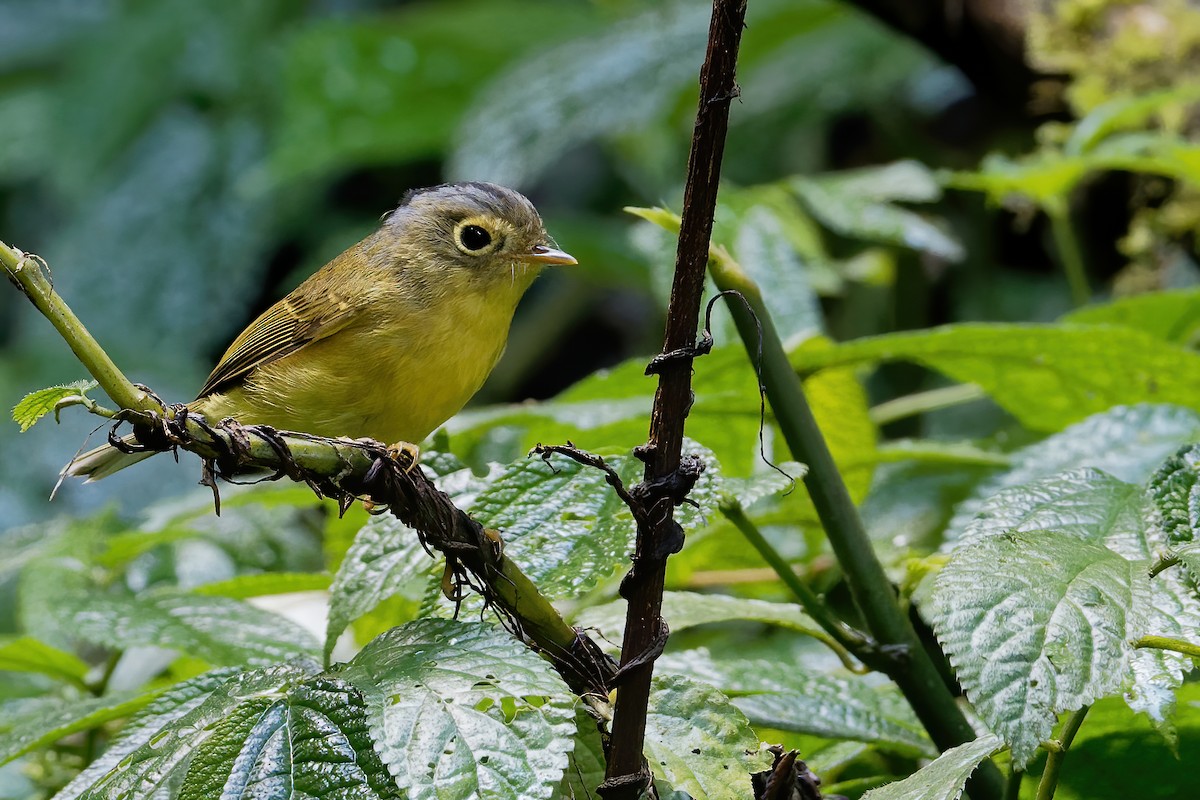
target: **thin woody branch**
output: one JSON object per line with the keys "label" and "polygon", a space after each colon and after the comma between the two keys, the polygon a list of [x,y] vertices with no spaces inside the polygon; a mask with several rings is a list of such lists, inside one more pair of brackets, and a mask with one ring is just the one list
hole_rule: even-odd
{"label": "thin woody branch", "polygon": [[[646,464],[644,487],[650,487],[652,496],[663,490],[651,519],[639,525],[633,567],[621,587],[628,604],[621,661],[623,681],[617,695],[606,779],[598,791],[605,798],[638,798],[651,781],[643,756],[647,709],[654,659],[666,640],[661,610],[667,556],[682,545],[682,532],[672,514],[679,500],[684,424],[692,401],[691,374],[708,253],[731,100],[739,94],[734,73],[747,5],[746,0],[714,0],[707,50],[700,76],[700,96],[685,185],[681,227],[662,355],[653,362],[652,371],[659,375],[647,446],[637,452]],[[695,463],[687,471],[698,474]]]}
{"label": "thin woody branch", "polygon": [[213,426],[181,405],[165,408],[147,391],[135,386],[121,372],[53,288],[48,269],[40,258],[22,253],[0,242],[0,262],[6,275],[54,325],[82,363],[132,424],[143,449],[166,451],[180,449],[197,454],[204,461],[206,480],[231,477],[239,473],[266,469],[309,485],[318,496],[336,499],[343,508],[363,496],[419,532],[425,544],[443,553],[460,582],[480,588],[514,635],[544,653],[576,693],[598,699],[605,696],[617,668],[592,639],[568,625],[516,564],[503,556],[500,539],[454,505],[411,460],[375,441],[322,438],[229,422]]}

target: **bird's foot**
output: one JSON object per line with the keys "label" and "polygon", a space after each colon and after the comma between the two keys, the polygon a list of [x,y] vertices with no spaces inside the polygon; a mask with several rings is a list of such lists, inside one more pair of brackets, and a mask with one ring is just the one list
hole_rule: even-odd
{"label": "bird's foot", "polygon": [[407,442],[398,442],[388,447],[388,455],[399,463],[400,463],[405,473],[409,473],[419,464],[420,450],[418,445]]}

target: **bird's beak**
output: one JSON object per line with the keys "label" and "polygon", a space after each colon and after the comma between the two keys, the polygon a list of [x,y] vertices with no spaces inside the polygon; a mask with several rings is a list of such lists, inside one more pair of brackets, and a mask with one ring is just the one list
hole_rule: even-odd
{"label": "bird's beak", "polygon": [[578,265],[577,259],[562,250],[543,244],[534,246],[524,260],[547,265]]}

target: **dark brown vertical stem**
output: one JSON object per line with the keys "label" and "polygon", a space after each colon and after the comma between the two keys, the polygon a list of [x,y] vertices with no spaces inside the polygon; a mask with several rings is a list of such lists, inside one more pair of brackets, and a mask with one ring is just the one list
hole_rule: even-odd
{"label": "dark brown vertical stem", "polygon": [[[714,0],[705,60],[700,75],[700,98],[688,165],[674,278],[668,310],[663,352],[666,356],[656,367],[659,377],[645,457],[645,484],[669,479],[680,467],[684,425],[691,403],[692,348],[696,345],[698,322],[731,100],[736,96],[735,67],[746,11],[746,0]],[[621,665],[631,665],[660,645],[662,628],[661,611],[666,555],[677,535],[671,503],[655,505],[652,521],[640,526],[633,568],[621,590],[629,601]],[[606,780],[600,791],[605,798],[637,798],[645,785],[643,750],[648,698],[654,662],[651,657],[624,672],[617,694]]]}

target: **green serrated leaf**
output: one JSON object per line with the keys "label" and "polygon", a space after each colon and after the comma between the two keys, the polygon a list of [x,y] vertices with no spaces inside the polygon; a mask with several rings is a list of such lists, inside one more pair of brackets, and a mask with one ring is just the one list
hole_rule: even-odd
{"label": "green serrated leaf", "polygon": [[144,645],[175,649],[214,665],[264,664],[313,655],[318,647],[310,634],[289,620],[239,601],[223,597],[206,597],[173,588],[154,589],[137,595],[126,592],[113,592],[93,587],[73,564],[50,563],[26,570],[22,583],[22,608],[29,623],[43,623],[60,637],[80,639],[117,650]]}
{"label": "green serrated leaf", "polygon": [[404,624],[371,641],[339,674],[362,694],[367,705],[367,717],[377,752],[390,769],[400,790],[413,800],[475,796],[534,800],[551,797],[564,775],[575,729],[573,696],[549,665],[506,633],[484,624],[428,619]]}
{"label": "green serrated leaf", "polygon": [[357,798],[380,800],[401,797],[375,750],[367,727],[365,706],[360,694],[337,677],[321,676],[288,688],[282,698],[250,698],[210,728],[212,734],[195,750],[179,793],[180,800],[205,800],[220,796],[243,797],[253,796],[272,797]]}
{"label": "green serrated leaf", "polygon": [[727,655],[717,658],[702,649],[662,655],[659,662],[660,674],[676,674],[710,683],[727,695],[755,726],[808,734],[829,739],[846,739],[871,743],[882,749],[912,757],[936,755],[936,749],[929,740],[921,724],[894,685],[873,686],[858,676],[839,677],[810,669],[797,669],[785,660]]}
{"label": "green serrated leaf", "polygon": [[762,499],[796,490],[807,471],[806,465],[797,462],[790,461],[775,465],[778,469],[767,469],[747,478],[726,478],[722,483],[722,495],[745,509],[750,507]]}
{"label": "green serrated leaf", "polygon": [[[68,795],[89,800],[107,800],[120,797],[151,797],[164,786],[176,786],[186,773],[193,754],[220,730],[220,723],[244,703],[259,702],[267,698],[283,696],[290,687],[307,679],[316,671],[316,666],[310,662],[276,666],[239,674],[225,679],[217,689],[196,693],[185,705],[193,706],[186,713],[179,715],[180,707],[170,709],[164,714],[146,720],[139,727],[135,741],[141,742],[101,775],[90,769],[84,772],[89,781],[86,786],[74,781],[68,788],[77,793]],[[204,697],[195,704],[195,697]]]}
{"label": "green serrated leaf", "polygon": [[920,162],[912,160],[901,160],[890,163],[824,174],[810,179],[838,193],[867,202],[897,202],[930,203],[941,199],[942,193],[941,185],[929,168]]}
{"label": "green serrated leaf", "polygon": [[983,502],[975,516],[955,538],[961,543],[969,543],[982,538],[1014,532],[1053,530],[1106,546],[1130,559],[1148,559],[1153,546],[1149,539],[1147,511],[1141,487],[1121,481],[1099,470],[1085,467],[1060,473],[1002,490]]}
{"label": "green serrated leaf", "polygon": [[28,636],[0,637],[0,671],[21,672],[34,672],[80,685],[89,671],[89,666],[75,655]]}
{"label": "green serrated leaf", "polygon": [[327,659],[338,638],[354,620],[371,611],[382,602],[400,592],[407,586],[424,586],[428,577],[437,564],[422,547],[419,534],[391,515],[382,515],[371,518],[359,531],[341,563],[330,590],[330,606],[324,648]]}
{"label": "green serrated leaf", "polygon": [[576,711],[576,731],[573,748],[569,757],[569,765],[556,796],[572,800],[592,797],[596,796],[596,789],[605,778],[607,762],[604,745],[594,719],[580,706]]}
{"label": "green serrated leaf", "polygon": [[966,501],[960,504],[950,525],[951,532],[961,531],[980,509],[982,503],[1005,488],[1029,483],[1056,473],[1083,467],[1092,467],[1128,483],[1140,484],[1148,479],[1161,462],[1185,444],[1200,439],[1200,414],[1185,408],[1158,404],[1143,404],[1129,407],[1119,407],[1091,417],[1041,441],[1010,453],[1012,468],[980,484]]}
{"label": "green serrated leaf", "polygon": [[925,609],[965,691],[982,719],[1012,746],[1014,763],[1022,769],[1049,735],[1058,713],[1075,709],[1122,689],[1130,668],[1130,642],[1145,632],[1151,593],[1144,562],[1129,561],[1106,548],[1060,532],[1007,532],[958,549],[938,576],[932,596]]}
{"label": "green serrated leaf", "polygon": [[8,707],[0,722],[0,764],[6,763],[21,755],[44,745],[52,743],[70,734],[96,727],[106,722],[128,716],[153,700],[157,691],[143,692],[126,692],[91,698],[65,698],[50,697],[16,702]]}
{"label": "green serrated leaf", "polygon": [[1200,542],[1191,542],[1172,550],[1172,553],[1188,571],[1192,573],[1193,577],[1200,577]]}
{"label": "green serrated leaf", "polygon": [[162,730],[188,714],[239,672],[236,668],[224,668],[209,672],[165,689],[128,721],[106,750],[92,762],[55,796],[56,800],[74,800],[113,769],[127,756],[145,744]]}
{"label": "green serrated leaf", "polygon": [[[975,519],[966,526],[961,539],[965,542],[1016,532],[1053,530],[1104,546],[1130,560],[1144,564],[1167,546],[1161,528],[1154,522],[1146,492],[1141,487],[1126,483],[1098,470],[1083,467],[1003,490],[983,503]],[[1145,713],[1169,735],[1168,725],[1175,708],[1175,691],[1192,668],[1192,660],[1182,654],[1148,648],[1136,650],[1131,657],[1131,681],[1124,694],[1132,709]],[[1147,629],[1160,635],[1177,636],[1200,627],[1200,601],[1178,577],[1168,574],[1150,583],[1151,603],[1147,610]]]}
{"label": "green serrated leaf", "polygon": [[678,676],[655,677],[652,685],[646,722],[645,753],[663,797],[675,797],[682,791],[695,800],[744,800],[753,796],[749,774],[769,768],[771,762],[768,754],[759,751],[758,739],[745,716],[720,692],[710,685]]}
{"label": "green serrated leaf", "polygon": [[[553,599],[578,596],[614,573],[627,559],[636,535],[636,524],[629,509],[606,483],[605,473],[562,457],[553,457],[550,463],[537,458],[525,459],[509,465],[469,504],[469,513],[484,526],[500,530],[504,537],[506,557],[514,559],[545,595]],[[700,507],[682,506],[676,516],[685,528],[694,527],[716,508],[719,467],[710,453],[701,455],[707,467],[690,496]],[[608,456],[604,458],[629,487],[640,481],[644,466],[632,456]],[[701,451],[696,445],[690,443],[685,450]]]}
{"label": "green serrated leaf", "polygon": [[[709,13],[703,6],[684,4],[657,9],[603,29],[599,35],[541,50],[536,55],[497,75],[460,119],[455,148],[446,171],[450,174],[518,186],[530,180],[572,145],[601,135],[634,129],[661,117],[696,73],[695,53],[702,51]],[[636,94],[626,91],[631,84],[640,87]]]}
{"label": "green serrated leaf", "polygon": [[897,333],[860,339],[822,351],[804,351],[792,354],[793,365],[805,371],[834,366],[901,360],[917,362],[957,380],[978,384],[993,400],[1032,430],[1053,431],[1118,405],[1148,402],[1171,403],[1200,409],[1200,355],[1136,330],[1104,326],[1069,326],[979,323],[945,326],[925,331]]}
{"label": "green serrated leaf", "polygon": [[957,800],[962,794],[966,781],[981,761],[998,750],[1004,742],[997,736],[988,733],[972,742],[949,749],[932,762],[905,779],[868,792],[863,796],[863,800]]}
{"label": "green serrated leaf", "polygon": [[1200,445],[1189,445],[1182,448],[1164,462],[1151,478],[1148,485],[1148,493],[1155,507],[1161,515],[1163,528],[1166,534],[1168,544],[1174,547],[1196,541],[1196,533],[1200,526]]}
{"label": "green serrated leaf", "polygon": [[25,432],[44,416],[58,407],[60,403],[74,399],[81,401],[86,398],[86,393],[98,386],[97,382],[90,380],[82,380],[46,388],[29,393],[12,408],[12,418],[21,427],[21,432]]}

